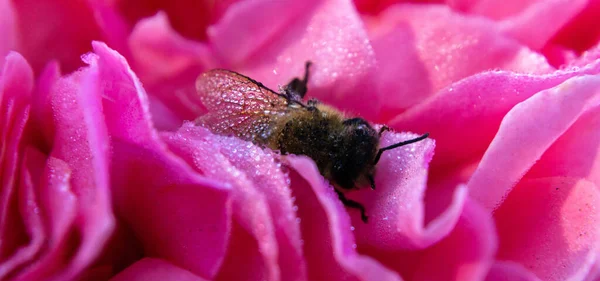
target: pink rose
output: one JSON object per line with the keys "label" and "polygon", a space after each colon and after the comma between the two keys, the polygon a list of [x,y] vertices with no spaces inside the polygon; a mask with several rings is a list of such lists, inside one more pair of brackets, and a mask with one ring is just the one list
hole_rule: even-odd
{"label": "pink rose", "polygon": [[[598,280],[600,276],[600,56],[600,1],[364,1],[322,0],[300,1],[191,1],[184,3],[169,1],[0,1],[0,109],[0,280],[565,280]],[[207,112],[195,93],[194,82],[201,71],[221,67],[241,72],[274,89],[302,73],[305,60],[314,61],[308,94],[343,110],[396,129],[382,139],[382,146],[429,132],[430,139],[384,153],[377,167],[376,190],[363,189],[347,196],[364,204],[371,218],[365,225],[356,211],[344,207],[308,157],[284,157],[233,137],[220,136],[187,121]]]}

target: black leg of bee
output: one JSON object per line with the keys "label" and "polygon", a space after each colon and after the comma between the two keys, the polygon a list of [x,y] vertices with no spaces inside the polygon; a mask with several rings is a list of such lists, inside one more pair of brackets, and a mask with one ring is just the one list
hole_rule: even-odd
{"label": "black leg of bee", "polygon": [[337,193],[340,200],[345,206],[356,209],[360,210],[361,214],[361,218],[364,223],[368,223],[368,217],[366,213],[365,209],[363,205],[355,201],[346,198],[344,194],[336,189],[336,193]]}
{"label": "black leg of bee", "polygon": [[289,100],[294,100],[299,101],[303,99],[307,91],[307,85],[309,77],[309,68],[312,63],[308,60],[305,65],[305,71],[303,79],[295,78],[291,81],[284,87],[285,95],[287,95]]}
{"label": "black leg of bee", "polygon": [[383,133],[383,132],[388,131],[391,129],[388,126],[384,125],[380,128],[380,129],[378,133],[378,136],[381,137]]}
{"label": "black leg of bee", "polygon": [[374,164],[375,166],[378,162],[383,152],[389,150],[399,147],[417,142],[427,138],[429,135],[429,133],[427,133],[423,135],[413,139],[404,141],[379,149],[377,154],[374,160]]}
{"label": "black leg of bee", "polygon": [[369,174],[368,176],[367,174],[367,179],[369,180],[371,188],[373,189],[371,190],[373,190],[377,189],[375,187],[375,183],[373,175]]}

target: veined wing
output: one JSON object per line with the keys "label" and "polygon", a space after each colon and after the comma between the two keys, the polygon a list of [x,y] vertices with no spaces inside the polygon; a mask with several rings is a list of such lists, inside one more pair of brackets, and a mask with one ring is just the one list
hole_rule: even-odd
{"label": "veined wing", "polygon": [[201,74],[196,81],[196,88],[202,103],[208,108],[208,113],[198,118],[195,122],[210,129],[214,133],[226,135],[233,135],[245,140],[262,142],[268,138],[274,121],[285,114],[289,110],[287,101],[285,97],[267,88],[259,82],[238,73],[226,70],[216,69]]}

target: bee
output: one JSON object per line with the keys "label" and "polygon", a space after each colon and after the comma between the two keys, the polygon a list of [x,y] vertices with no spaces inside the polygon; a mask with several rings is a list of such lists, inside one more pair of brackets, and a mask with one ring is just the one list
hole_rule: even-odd
{"label": "bee", "polygon": [[346,116],[341,112],[314,99],[304,102],[311,63],[307,61],[303,78],[294,78],[277,92],[246,76],[232,71],[221,69],[210,70],[200,75],[196,81],[196,89],[202,102],[209,112],[195,120],[196,124],[206,127],[214,133],[224,135],[232,135],[284,154],[304,155],[310,157],[316,164],[321,174],[332,183],[339,198],[345,206],[360,210],[361,218],[366,224],[368,220],[364,206],[357,202],[346,198],[345,191],[367,186],[376,189],[374,180],[375,168],[383,152],[423,140],[428,134],[409,140],[384,147],[379,147],[379,142],[383,133],[390,129],[384,125],[377,131],[363,118]]}

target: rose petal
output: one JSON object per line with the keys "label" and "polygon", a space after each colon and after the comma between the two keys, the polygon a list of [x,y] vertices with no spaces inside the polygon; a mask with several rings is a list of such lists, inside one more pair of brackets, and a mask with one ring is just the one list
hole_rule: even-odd
{"label": "rose petal", "polygon": [[29,117],[29,104],[33,83],[33,72],[23,57],[17,53],[12,52],[8,55],[0,76],[0,168],[0,235],[3,241],[0,245],[0,255],[2,259],[12,255],[22,241],[23,227],[20,218],[18,206],[19,202],[18,190],[19,164],[23,151],[23,139],[27,137],[25,130]]}
{"label": "rose petal", "polygon": [[599,43],[600,43],[600,29],[596,23],[598,18],[600,17],[600,1],[596,0],[589,0],[581,13],[580,13],[558,32],[552,40],[555,43],[577,51],[582,52]]}
{"label": "rose petal", "polygon": [[481,18],[469,17],[455,12],[447,7],[435,5],[419,5],[404,4],[391,6],[376,17],[364,17],[369,30],[369,34],[379,62],[377,89],[386,100],[379,118],[379,122],[386,122],[402,111],[420,102],[452,83],[476,73],[491,69],[500,69],[526,73],[547,73],[554,69],[548,65],[543,56],[533,52],[512,39],[504,36],[494,22]]}
{"label": "rose petal", "polygon": [[[394,250],[405,249],[419,249],[427,247],[443,238],[451,231],[459,217],[466,195],[465,186],[454,189],[454,194],[445,194],[452,198],[450,202],[439,208],[444,208],[437,217],[425,225],[425,204],[424,200],[427,177],[428,164],[433,155],[435,144],[433,140],[427,139],[417,143],[385,152],[377,165],[375,181],[377,187],[376,191],[366,189],[349,193],[347,197],[359,202],[365,206],[369,219],[369,223],[365,224],[361,222],[358,216],[351,216],[356,227],[356,236],[359,244],[380,249]],[[385,146],[417,137],[419,135],[404,133],[387,133],[383,137],[380,145]]]}
{"label": "rose petal", "polygon": [[[590,270],[589,274],[588,275],[585,279],[587,281],[596,281],[600,279],[600,258],[598,258],[597,258],[595,263]],[[599,256],[600,257],[600,253]]]}
{"label": "rose petal", "polygon": [[17,41],[17,35],[15,13],[12,1],[8,0],[0,0],[0,10],[2,14],[0,18],[0,68],[4,66],[5,57],[9,52],[15,48]]}
{"label": "rose petal", "polygon": [[[30,265],[22,270],[19,275],[19,280],[39,280],[46,279],[52,276],[56,279],[56,274],[60,273],[69,262],[72,254],[72,249],[67,245],[70,243],[68,234],[71,230],[75,219],[78,214],[77,196],[72,192],[70,182],[72,172],[64,161],[52,157],[48,157],[44,170],[40,176],[40,184],[37,188],[36,192],[39,197],[40,209],[45,218],[44,224],[47,245],[36,259],[32,260]],[[34,161],[43,161],[45,157],[40,152],[33,149],[29,149],[32,158],[41,158]]]}
{"label": "rose petal", "polygon": [[111,279],[111,281],[158,281],[167,280],[190,281],[201,281],[205,280],[184,269],[173,264],[165,260],[153,258],[144,258],[129,267]]}
{"label": "rose petal", "polygon": [[[529,6],[513,16],[504,17],[500,24],[501,30],[516,39],[533,49],[539,50],[563,28],[569,21],[577,16],[584,9],[587,4],[587,0],[554,0],[542,2],[531,1]],[[498,8],[506,5],[499,5],[495,4],[489,9],[498,11]],[[528,2],[526,1],[513,1],[516,2]]]}
{"label": "rose petal", "polygon": [[377,250],[369,247],[361,250],[376,258],[385,265],[399,272],[405,277],[412,280],[482,280],[487,273],[493,261],[497,246],[497,240],[493,223],[491,216],[473,200],[467,199],[464,205],[463,211],[455,227],[450,234],[438,243],[421,251],[389,251],[385,249]]}
{"label": "rose petal", "polygon": [[583,178],[588,180],[600,187],[600,156],[599,152],[600,136],[597,132],[600,132],[600,107],[596,107],[582,114],[544,153],[531,169],[527,172],[526,177],[531,178],[538,178],[556,176]]}
{"label": "rose petal", "polygon": [[[153,17],[140,21],[135,27],[129,39],[129,44],[133,57],[133,63],[137,73],[149,91],[160,105],[164,105],[169,109],[170,115],[176,116],[173,120],[165,119],[163,114],[153,114],[154,121],[159,129],[175,129],[182,125],[182,120],[193,120],[203,112],[203,107],[199,102],[195,88],[195,81],[198,75],[210,65],[215,65],[207,45],[186,39],[177,34],[170,26],[165,13],[160,12]],[[152,113],[156,111],[157,107],[151,107]],[[152,102],[151,106],[157,103]]]}
{"label": "rose petal", "polygon": [[231,227],[230,216],[230,205],[227,190],[223,185],[202,177],[187,166],[183,161],[167,150],[151,149],[120,140],[115,140],[111,171],[114,190],[113,195],[117,211],[133,231],[139,240],[146,255],[163,258],[177,264],[199,276],[209,279],[213,279],[224,259]]}
{"label": "rose petal", "polygon": [[[308,60],[313,62],[310,79],[310,95],[343,109],[361,114],[366,117],[374,117],[380,105],[381,101],[372,87],[371,76],[375,70],[375,57],[361,20],[351,2],[340,0],[322,0],[287,2],[261,1],[244,1],[231,6],[221,21],[209,29],[209,38],[224,67],[238,71],[276,90],[278,86],[287,83],[295,76],[301,76],[304,71],[304,63]],[[369,103],[364,102],[365,95],[370,97]],[[254,36],[244,36],[250,31]],[[264,15],[278,15],[273,17]]]}
{"label": "rose petal", "polygon": [[600,60],[585,67],[564,71],[558,71],[551,75],[525,75],[501,71],[497,72],[486,72],[469,77],[454,84],[418,106],[412,108],[388,123],[388,125],[399,130],[430,132],[432,138],[436,140],[436,155],[431,164],[433,171],[451,168],[462,162],[469,162],[479,158],[487,148],[497,132],[503,117],[517,104],[529,98],[538,92],[555,86],[574,76],[600,73]]}
{"label": "rose petal", "polygon": [[527,100],[515,106],[504,118],[499,130],[482,159],[477,170],[473,174],[468,184],[471,194],[489,210],[495,209],[510,191],[512,187],[532,166],[553,143],[583,114],[590,108],[600,103],[600,76],[586,76],[572,78],[556,87],[540,92]]}
{"label": "rose petal", "polygon": [[304,243],[304,251],[308,266],[309,280],[402,280],[396,273],[386,268],[370,257],[357,254],[356,252],[349,219],[341,203],[332,189],[326,183],[318,171],[314,163],[307,158],[291,155],[287,157],[287,161],[293,170],[290,173],[292,192],[297,199],[298,215],[301,220],[300,226]]}
{"label": "rose petal", "polygon": [[18,28],[27,32],[19,32],[18,50],[26,57],[36,71],[41,70],[49,60],[55,59],[60,62],[66,72],[70,72],[83,65],[79,57],[90,49],[89,42],[93,39],[100,39],[100,31],[94,20],[93,10],[88,6],[88,1],[67,1],[60,3],[52,1],[23,0],[25,1],[13,1],[18,21]]}
{"label": "rose petal", "polygon": [[597,207],[600,202],[600,191],[597,186],[588,181],[574,178],[552,177],[551,178],[527,179],[520,182],[494,214],[500,238],[500,246],[497,259],[514,261],[522,264],[542,280],[582,280],[589,272],[597,258],[600,248],[600,215],[597,211]]}
{"label": "rose petal", "polygon": [[507,261],[496,261],[491,268],[485,280],[488,281],[541,281],[537,276],[518,263]]}
{"label": "rose petal", "polygon": [[33,128],[34,140],[37,146],[42,148],[46,151],[50,151],[54,141],[55,135],[55,127],[52,106],[52,87],[58,82],[61,75],[58,62],[54,61],[49,63],[39,76],[33,93],[31,105],[32,109],[32,118],[35,122],[32,123]]}
{"label": "rose petal", "polygon": [[571,60],[569,66],[574,67],[584,67],[587,65],[592,64],[599,60],[600,60],[600,41],[599,43],[592,47],[581,55],[580,57]]}
{"label": "rose petal", "polygon": [[[252,243],[258,242],[259,249],[264,259],[264,265],[269,273],[271,267],[280,270],[282,280],[306,280],[306,270],[300,242],[300,231],[295,219],[295,214],[286,177],[282,174],[279,164],[275,163],[274,155],[237,138],[212,135],[204,128],[195,126],[191,123],[187,123],[176,133],[164,133],[163,138],[173,151],[177,153],[189,163],[208,177],[231,183],[234,187],[232,191],[234,204],[233,211],[241,227],[254,237]],[[231,262],[235,268],[230,268],[226,262],[220,273],[235,273],[244,276],[245,272],[240,268],[240,264]],[[233,247],[238,242],[234,241],[230,248],[230,255],[239,256],[241,251]],[[232,280],[233,276],[226,277],[219,275],[222,280]],[[263,234],[268,230],[273,231],[268,235]],[[270,251],[274,250],[275,254],[270,256]],[[266,230],[259,231],[262,227]],[[241,260],[237,256],[236,261]],[[273,247],[274,242],[277,247]]]}
{"label": "rose petal", "polygon": [[[11,214],[16,219],[22,219],[21,223],[24,228],[24,232],[19,240],[24,240],[22,245],[10,245],[13,246],[18,246],[18,248],[9,258],[4,260],[0,265],[0,277],[5,277],[10,273],[17,274],[19,268],[30,262],[35,261],[35,256],[41,249],[47,237],[39,210],[39,199],[35,192],[35,186],[38,185],[36,176],[40,176],[45,162],[45,157],[38,152],[33,150],[26,150],[24,154],[23,161],[21,165],[21,172],[18,190],[16,193],[18,203],[19,212]],[[12,233],[20,233],[20,229],[12,228]]]}
{"label": "rose petal", "polygon": [[561,0],[539,1],[517,1],[519,0],[501,2],[485,0],[451,0],[447,3],[454,8],[467,13],[478,15],[498,21],[503,31],[534,49],[541,49],[562,27],[579,13],[585,6],[587,1],[583,0],[569,1]]}
{"label": "rose petal", "polygon": [[213,279],[224,257],[228,234],[230,229],[230,208],[227,189],[221,184],[203,177],[194,171],[181,159],[171,152],[161,140],[152,125],[148,111],[148,99],[138,79],[128,66],[124,58],[101,42],[94,42],[93,46],[97,56],[87,57],[92,67],[98,67],[102,93],[105,98],[103,105],[107,126],[113,140],[113,155],[111,171],[115,202],[118,212],[131,227],[141,241],[145,252],[151,255],[167,259],[205,278]]}
{"label": "rose petal", "polygon": [[132,55],[137,69],[138,76],[143,80],[150,83],[162,78],[172,76],[193,67],[192,71],[197,75],[210,58],[208,47],[204,44],[195,41],[189,40],[176,33],[169,24],[169,20],[164,12],[159,12],[154,16],[140,21],[136,25],[129,39],[129,45],[132,51]]}
{"label": "rose petal", "polygon": [[[222,280],[234,280],[243,279],[243,275],[252,280],[279,280],[280,270],[277,262],[278,250],[278,245],[275,239],[273,223],[264,196],[257,191],[251,181],[247,178],[245,173],[229,163],[228,159],[224,155],[214,152],[221,150],[218,145],[202,139],[202,135],[209,134],[205,129],[197,134],[186,132],[184,128],[179,134],[164,134],[165,142],[178,154],[196,169],[208,177],[220,181],[229,182],[232,186],[232,211],[235,221],[232,228],[229,250],[217,279]],[[241,264],[252,264],[253,266],[239,266],[240,253],[244,254],[245,261]],[[187,126],[188,130],[193,129]]]}
{"label": "rose petal", "polygon": [[[487,273],[492,264],[497,247],[497,239],[493,222],[491,218],[486,211],[471,200],[467,200],[460,218],[455,227],[448,237],[432,247],[427,249],[420,260],[414,274],[414,280],[482,280]],[[436,265],[433,269],[430,265]]]}
{"label": "rose petal", "polygon": [[117,10],[132,25],[146,17],[151,16],[162,10],[168,15],[175,30],[183,36],[197,40],[206,40],[206,27],[220,18],[229,5],[239,1],[235,0],[205,1],[207,0],[195,1],[165,1],[161,0],[157,1],[131,0],[121,0],[117,1],[111,1],[115,4],[112,8]]}
{"label": "rose petal", "polygon": [[111,208],[108,178],[108,161],[109,153],[108,134],[104,122],[101,105],[101,96],[96,90],[100,84],[96,68],[89,68],[63,78],[52,87],[51,102],[56,130],[51,156],[64,160],[72,170],[71,182],[74,193],[78,196],[79,206],[78,223],[76,227],[81,233],[81,240],[71,262],[66,269],[62,278],[68,279],[77,274],[92,262],[102,250],[114,227],[114,219]]}

